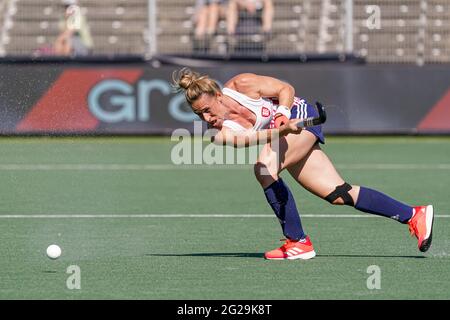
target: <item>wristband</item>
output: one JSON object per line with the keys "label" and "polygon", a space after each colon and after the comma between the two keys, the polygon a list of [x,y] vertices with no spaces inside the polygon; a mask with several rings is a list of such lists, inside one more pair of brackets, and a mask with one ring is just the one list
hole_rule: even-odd
{"label": "wristband", "polygon": [[279,105],[276,110],[276,114],[280,114],[284,115],[287,119],[290,119],[291,115],[290,109],[287,107],[283,105]]}

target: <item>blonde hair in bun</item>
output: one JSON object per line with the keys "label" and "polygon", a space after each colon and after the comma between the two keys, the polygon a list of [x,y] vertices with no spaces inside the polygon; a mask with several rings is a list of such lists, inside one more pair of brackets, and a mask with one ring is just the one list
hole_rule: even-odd
{"label": "blonde hair in bun", "polygon": [[178,92],[184,91],[186,100],[190,105],[196,100],[203,94],[214,95],[221,90],[219,86],[216,81],[212,80],[208,75],[202,75],[189,69],[186,67],[174,72],[172,76],[173,84],[174,89]]}

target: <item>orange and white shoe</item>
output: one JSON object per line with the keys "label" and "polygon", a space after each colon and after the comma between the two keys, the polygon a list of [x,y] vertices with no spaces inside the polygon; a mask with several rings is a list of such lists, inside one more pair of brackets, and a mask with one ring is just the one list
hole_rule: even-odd
{"label": "orange and white shoe", "polygon": [[434,218],[433,205],[429,205],[425,206],[414,207],[414,213],[412,217],[408,222],[410,233],[418,239],[418,247],[421,252],[426,252],[430,248],[432,240],[432,231]]}
{"label": "orange and white shoe", "polygon": [[313,246],[310,240],[309,235],[303,240],[297,241],[288,239],[287,238],[285,242],[281,247],[271,251],[265,253],[265,259],[272,260],[283,260],[287,259],[292,260],[297,259],[301,259],[305,260],[310,259],[316,256]]}

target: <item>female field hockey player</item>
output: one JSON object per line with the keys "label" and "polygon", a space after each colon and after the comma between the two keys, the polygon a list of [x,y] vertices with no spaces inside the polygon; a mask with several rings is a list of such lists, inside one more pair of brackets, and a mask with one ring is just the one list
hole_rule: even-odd
{"label": "female field hockey player", "polygon": [[427,251],[431,245],[433,221],[433,206],[409,206],[373,189],[361,186],[352,185],[343,180],[320,146],[324,139],[320,125],[302,129],[297,127],[298,120],[318,116],[318,111],[304,100],[295,96],[295,90],[291,85],[275,78],[247,73],[239,74],[228,81],[222,90],[217,83],[207,75],[201,75],[185,67],[174,74],[174,86],[179,90],[183,90],[187,101],[195,113],[210,126],[219,130],[214,139],[215,143],[232,145],[238,147],[267,142],[262,150],[254,167],[254,173],[264,192],[267,201],[278,218],[286,241],[281,247],[265,253],[265,259],[310,259],[316,255],[310,238],[304,232],[294,198],[289,188],[278,175],[285,168],[297,182],[309,191],[332,204],[351,206],[361,211],[391,218],[403,224],[408,224],[410,232],[418,239],[418,247],[421,252]]}

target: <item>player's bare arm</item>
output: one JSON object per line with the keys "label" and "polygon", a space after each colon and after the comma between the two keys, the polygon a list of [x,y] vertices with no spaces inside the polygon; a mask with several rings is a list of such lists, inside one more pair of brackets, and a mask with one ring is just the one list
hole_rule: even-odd
{"label": "player's bare arm", "polygon": [[225,127],[221,130],[212,138],[212,142],[219,145],[225,145],[232,146],[236,148],[247,147],[258,144],[270,143],[274,140],[278,139],[291,133],[296,134],[300,133],[302,129],[297,126],[297,123],[302,120],[297,119],[293,119],[277,129],[269,129],[261,130],[257,131],[249,130],[242,132],[238,132],[228,129]]}
{"label": "player's bare arm", "polygon": [[290,108],[293,104],[295,93],[295,89],[289,84],[273,77],[257,75],[252,73],[242,73],[229,80],[224,86],[242,93],[254,99],[258,99],[261,97],[274,97],[278,98],[280,104]]}

